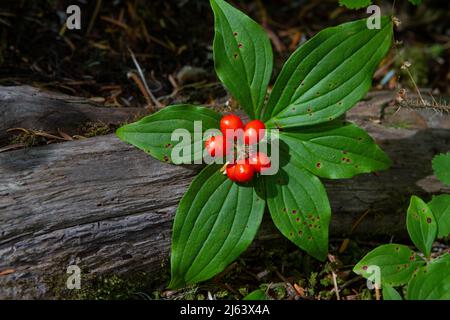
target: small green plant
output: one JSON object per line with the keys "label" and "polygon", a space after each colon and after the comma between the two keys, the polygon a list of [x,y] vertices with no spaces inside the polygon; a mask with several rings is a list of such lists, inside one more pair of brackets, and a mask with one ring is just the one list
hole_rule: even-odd
{"label": "small green plant", "polygon": [[446,185],[450,185],[450,152],[447,153],[438,155],[433,158],[432,165],[434,172],[435,176],[444,184]]}
{"label": "small green plant", "polygon": [[[444,194],[435,196],[427,204],[417,196],[412,196],[407,213],[406,224],[408,233],[415,246],[423,255],[416,253],[407,246],[398,244],[389,244],[380,246],[370,252],[354,267],[352,271],[374,281],[374,267],[378,268],[383,296],[384,300],[401,300],[403,295],[393,287],[401,287],[405,292],[404,297],[409,300],[440,299],[450,300],[450,252],[446,252],[437,258],[431,258],[431,248],[435,238],[447,238],[450,234],[450,195]],[[449,184],[446,173],[450,172],[450,153],[443,155],[438,155],[433,160],[433,166],[435,174],[443,183]]]}
{"label": "small green plant", "polygon": [[[339,4],[342,6],[344,6],[349,9],[358,9],[365,8],[371,5],[372,4],[372,0],[339,0]],[[420,5],[422,1],[423,0],[408,0],[410,3],[416,6]]]}
{"label": "small green plant", "polygon": [[[207,165],[194,180],[180,201],[173,226],[171,261],[171,288],[177,288],[209,279],[220,272],[249,246],[256,234],[267,204],[272,220],[284,236],[317,259],[325,260],[328,250],[328,232],[331,210],[326,191],[318,177],[328,179],[350,178],[358,174],[387,169],[391,161],[365,131],[353,124],[339,118],[365,96],[371,85],[372,75],[391,45],[393,27],[389,17],[381,17],[381,29],[368,29],[366,18],[323,30],[296,50],[285,64],[266,102],[266,95],[272,72],[273,56],[269,39],[263,28],[250,18],[223,0],[210,0],[215,17],[214,60],[217,76],[253,121],[255,128],[265,128],[268,136],[279,129],[279,148],[280,168],[275,175],[263,175],[246,166],[237,176],[235,170],[226,170],[227,175],[223,175],[224,167],[216,164]],[[198,149],[196,143],[173,140],[172,132],[177,129],[184,129],[195,136],[198,132],[194,123],[200,121],[204,130],[220,127],[222,116],[211,109],[190,105],[173,105],[166,108],[137,122],[119,128],[116,133],[121,139],[136,146],[163,162],[173,163],[173,151],[182,144],[188,149],[187,156],[192,163],[204,157],[205,144],[202,140]],[[211,144],[226,146],[226,139],[220,135],[207,141],[207,151],[212,154]],[[247,169],[257,172],[250,174]]]}
{"label": "small green plant", "polygon": [[267,295],[265,291],[261,289],[258,289],[253,291],[244,297],[243,300],[268,300],[268,299]]}

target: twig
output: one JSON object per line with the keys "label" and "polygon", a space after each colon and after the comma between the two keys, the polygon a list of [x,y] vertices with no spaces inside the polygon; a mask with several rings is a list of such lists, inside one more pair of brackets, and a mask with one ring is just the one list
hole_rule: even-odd
{"label": "twig", "polygon": [[145,88],[145,86],[141,79],[134,71],[131,71],[127,73],[127,75],[128,79],[132,79],[138,87],[140,91],[144,97],[147,103],[147,104],[152,110],[153,112],[154,106],[153,102],[151,98],[151,97],[148,92]]}
{"label": "twig", "polygon": [[334,290],[335,291],[337,300],[340,300],[339,289],[337,283],[337,276],[335,272],[333,270],[332,272],[332,276],[333,280]]}
{"label": "twig", "polygon": [[155,106],[159,108],[163,107],[163,105],[155,98],[153,94],[150,90],[145,79],[143,72],[133,52],[130,48],[128,48],[129,52],[138,72],[140,78],[143,84],[145,90],[150,98],[149,103],[150,101],[152,102],[151,107]]}
{"label": "twig", "polygon": [[[341,285],[339,289],[342,291],[344,289],[350,285],[361,280],[362,279],[364,279],[360,276],[357,276],[347,281],[343,284]],[[354,266],[353,264],[352,267]]]}
{"label": "twig", "polygon": [[381,298],[380,294],[380,290],[377,285],[376,287],[375,285],[375,292],[376,300],[380,300]]}
{"label": "twig", "polygon": [[331,270],[333,282],[334,288],[334,292],[335,290],[337,300],[340,300],[339,289],[337,283],[337,276],[335,272],[336,263],[337,263],[335,256],[328,254],[328,260],[330,261],[331,265]]}
{"label": "twig", "polygon": [[406,70],[407,73],[410,78],[419,97],[421,101],[424,106],[426,105],[425,100],[423,99],[419,89],[409,70],[409,68],[411,65],[411,63],[407,61],[405,61],[401,67],[401,69]]}
{"label": "twig", "polygon": [[[352,226],[350,232],[349,236],[353,234],[353,233],[370,211],[370,209],[367,209],[357,220]],[[345,238],[341,244],[340,248],[339,249],[339,253],[343,253],[346,249],[349,243],[350,239],[351,238]]]}
{"label": "twig", "polygon": [[89,35],[94,25],[95,21],[100,9],[102,2],[102,0],[97,0],[95,8],[92,16],[91,17],[86,34],[87,35]]}
{"label": "twig", "polygon": [[12,150],[21,148],[26,147],[26,144],[22,143],[17,143],[19,144],[15,144],[9,145],[5,147],[0,148],[0,153]]}

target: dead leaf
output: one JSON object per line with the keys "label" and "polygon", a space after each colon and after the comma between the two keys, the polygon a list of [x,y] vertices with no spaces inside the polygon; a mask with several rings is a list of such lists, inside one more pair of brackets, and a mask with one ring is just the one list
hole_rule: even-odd
{"label": "dead leaf", "polygon": [[0,276],[8,275],[13,273],[16,271],[13,269],[5,269],[7,270],[0,271]]}
{"label": "dead leaf", "polygon": [[63,136],[63,138],[68,141],[72,141],[74,140],[71,136],[64,132],[59,129],[58,128],[58,132],[62,138]]}
{"label": "dead leaf", "polygon": [[301,287],[297,284],[295,282],[294,287],[294,288],[299,296],[302,297],[306,296],[305,295],[305,289]]}

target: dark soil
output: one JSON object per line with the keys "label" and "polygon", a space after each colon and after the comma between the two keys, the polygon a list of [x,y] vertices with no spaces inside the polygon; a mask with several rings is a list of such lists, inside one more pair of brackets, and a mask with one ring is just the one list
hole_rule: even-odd
{"label": "dark soil", "polygon": [[[105,98],[105,103],[115,102],[116,106],[143,105],[145,101],[135,82],[127,77],[128,72],[135,69],[128,48],[134,52],[139,63],[145,71],[146,77],[153,94],[167,104],[179,99],[205,103],[224,94],[223,90],[211,90],[211,84],[217,81],[213,69],[212,53],[213,17],[207,0],[129,1],[77,1],[81,8],[82,30],[66,30],[63,26],[66,18],[65,10],[73,1],[56,1],[3,1],[0,5],[0,84],[6,85],[27,83],[75,95]],[[412,63],[411,71],[420,86],[439,90],[442,95],[448,93],[449,51],[450,36],[448,3],[444,1],[430,1],[416,8],[405,1],[398,0],[393,13],[402,21],[395,38],[404,43],[383,62],[384,69],[377,72],[375,84],[379,87],[397,88],[399,79],[386,77],[380,85],[380,81],[389,71],[398,69],[404,59]],[[300,44],[325,27],[368,16],[364,10],[351,11],[340,7],[337,0],[321,1],[294,0],[270,1],[255,0],[250,2],[232,1],[266,28],[270,35],[275,52],[276,62],[275,75],[280,69],[283,62]],[[174,95],[174,87],[202,81],[210,85],[199,94],[181,90]],[[392,6],[389,2],[382,2],[382,14],[391,14]],[[185,66],[199,68],[190,71]],[[411,84],[406,78],[405,85]]]}

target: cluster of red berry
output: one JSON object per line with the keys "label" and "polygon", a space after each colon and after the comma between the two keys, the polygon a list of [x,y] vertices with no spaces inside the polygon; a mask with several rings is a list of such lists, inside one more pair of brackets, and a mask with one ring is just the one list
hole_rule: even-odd
{"label": "cluster of red berry", "polygon": [[[257,143],[265,136],[265,127],[264,123],[258,120],[253,120],[247,123],[244,128],[243,123],[239,117],[233,114],[230,114],[223,117],[220,122],[220,127],[222,134],[210,137],[205,143],[205,147],[209,154],[214,157],[222,157],[230,152],[233,144],[226,139],[228,129],[235,133],[238,130],[243,130],[243,140],[245,145],[249,145]],[[264,170],[270,167],[270,159],[264,152],[249,152],[244,159],[239,160],[235,163],[226,164],[226,174],[230,180],[243,183],[250,181],[256,172],[260,173]],[[237,134],[233,136],[237,139]]]}

